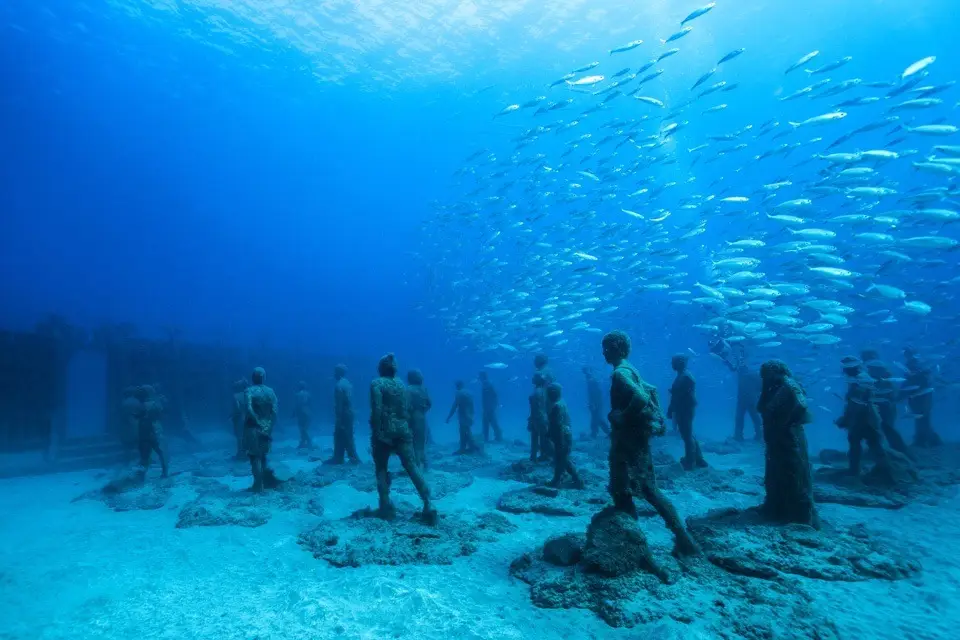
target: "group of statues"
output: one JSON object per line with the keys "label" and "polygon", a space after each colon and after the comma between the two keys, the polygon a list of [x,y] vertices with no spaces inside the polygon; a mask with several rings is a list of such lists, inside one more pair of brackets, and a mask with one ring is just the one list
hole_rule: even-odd
{"label": "group of statues", "polygon": [[[593,370],[585,368],[591,435],[606,433],[610,437],[608,489],[615,509],[636,517],[635,498],[648,501],[675,536],[675,554],[698,554],[698,548],[672,503],[657,486],[650,440],[665,433],[667,420],[673,420],[686,446],[682,464],[689,470],[707,466],[693,433],[697,389],[685,355],[674,356],[671,363],[676,374],[666,412],[662,411],[656,387],[647,383],[630,361],[630,337],[618,330],[604,335],[601,345],[604,359],[613,369],[609,392],[610,412],[602,416],[602,388]],[[756,414],[755,425],[766,446],[765,501],[758,511],[773,521],[819,525],[813,498],[811,469],[804,428],[811,420],[804,388],[782,361],[764,362],[755,383],[742,352],[728,360],[726,350],[723,359],[738,376],[736,437],[743,438],[743,416]],[[907,349],[906,383],[898,388],[875,351],[863,351],[862,358],[846,357],[841,364],[849,383],[844,414],[835,422],[849,434],[851,472],[859,473],[863,441],[881,464],[888,455],[887,447],[911,455],[895,426],[897,401],[905,396],[917,420],[916,444],[930,447],[940,442],[928,419],[932,405],[931,372],[922,366],[914,351]],[[392,520],[396,512],[390,498],[389,458],[396,454],[422,500],[424,521],[437,521],[424,471],[428,465],[425,450],[430,438],[427,415],[433,405],[420,370],[409,370],[406,385],[399,379],[397,358],[389,353],[378,361],[377,376],[370,384],[371,448],[378,490],[377,516]],[[535,356],[528,423],[531,462],[553,462],[552,486],[559,487],[568,475],[576,489],[584,482],[571,460],[573,437],[570,413],[545,354]],[[271,487],[277,480],[267,463],[278,415],[277,394],[266,383],[266,371],[257,367],[249,383],[237,380],[233,390],[233,418],[238,456],[249,459],[255,493]],[[142,473],[146,473],[152,453],[158,453],[164,477],[169,472],[160,419],[165,400],[152,385],[128,388],[124,402],[139,427]],[[343,364],[334,370],[334,454],[327,464],[359,463],[354,436],[353,391]],[[446,420],[458,417],[461,455],[483,450],[473,438],[474,399],[462,381],[456,381],[456,397]],[[503,438],[497,417],[498,395],[486,374],[480,374],[484,442]],[[300,448],[310,448],[310,393],[303,382],[297,391],[294,411],[300,430]]]}

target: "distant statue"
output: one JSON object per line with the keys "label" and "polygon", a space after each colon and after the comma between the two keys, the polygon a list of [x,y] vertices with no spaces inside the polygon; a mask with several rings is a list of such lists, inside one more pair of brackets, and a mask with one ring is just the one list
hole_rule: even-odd
{"label": "distant statue", "polygon": [[591,437],[596,438],[602,430],[604,434],[609,435],[609,428],[608,423],[603,414],[603,408],[602,389],[599,381],[591,368],[585,366],[582,370],[586,379],[587,401],[588,409],[590,417],[590,431]]}
{"label": "distant statue", "polygon": [[456,390],[454,402],[446,419],[447,424],[456,413],[458,418],[460,447],[456,453],[459,455],[480,452],[472,436],[472,426],[474,422],[474,402],[472,394],[466,389],[463,381],[455,381]]}
{"label": "distant statue", "polygon": [[390,456],[395,453],[400,459],[402,466],[409,476],[423,502],[423,518],[430,523],[436,523],[437,515],[431,505],[429,489],[424,479],[413,448],[413,436],[410,428],[407,404],[407,393],[404,385],[397,377],[397,363],[393,354],[388,354],[379,360],[378,369],[379,377],[372,381],[370,389],[370,416],[371,440],[379,500],[379,516],[387,520],[395,518],[395,509],[389,496],[390,480],[388,465]]}
{"label": "distant statue", "polygon": [[298,390],[295,396],[295,404],[294,413],[298,424],[299,434],[299,438],[298,449],[304,449],[309,450],[313,448],[312,440],[309,434],[309,430],[311,419],[311,395],[308,389],[305,381],[301,381],[298,386]]}
{"label": "distant statue", "polygon": [[549,433],[554,445],[554,476],[550,484],[553,488],[561,485],[564,474],[569,474],[574,482],[574,486],[579,489],[583,489],[583,482],[576,469],[570,460],[573,439],[569,411],[565,402],[562,398],[562,387],[555,382],[549,385],[546,390],[548,402],[550,406],[548,419]]}
{"label": "distant statue", "polygon": [[355,442],[354,426],[355,418],[353,406],[353,388],[346,376],[348,368],[340,363],[334,370],[335,385],[334,390],[334,407],[335,411],[334,428],[334,450],[333,457],[325,463],[339,465],[345,463],[345,456],[349,456],[351,463],[355,464],[359,463]]}
{"label": "distant statue", "polygon": [[478,377],[481,385],[482,409],[482,430],[484,442],[489,442],[490,438],[490,430],[493,429],[495,442],[502,442],[502,434],[497,415],[499,404],[498,396],[495,388],[490,380],[487,372],[480,372]]}
{"label": "distant statue", "polygon": [[[528,419],[528,428],[531,438],[531,447],[530,462],[546,461],[551,457],[547,452],[546,444],[548,429],[547,400],[544,377],[539,373],[534,373],[533,378],[534,389],[529,397],[530,412]],[[552,454],[552,447],[548,448]]]}
{"label": "distant statue", "polygon": [[932,426],[933,392],[933,371],[921,361],[915,349],[907,346],[904,351],[907,372],[902,393],[907,399],[907,403],[911,412],[915,415],[915,429],[914,446],[925,448],[942,446],[942,439]]}
{"label": "distant statue", "polygon": [[265,384],[265,370],[258,366],[252,373],[252,383],[245,391],[246,405],[244,439],[245,450],[250,460],[253,479],[252,492],[261,493],[266,486],[276,484],[276,479],[267,462],[267,456],[271,448],[273,431],[278,415],[278,401],[274,390]]}
{"label": "distant statue", "polygon": [[685,448],[685,454],[681,461],[683,468],[687,470],[691,470],[708,466],[702,455],[700,446],[694,435],[693,426],[695,411],[697,404],[695,386],[695,380],[688,370],[688,356],[679,353],[672,358],[672,367],[677,374],[674,382],[670,390],[671,399],[667,411],[667,420],[674,420],[684,442]]}
{"label": "distant statue", "polygon": [[150,465],[151,453],[156,452],[160,462],[162,471],[161,477],[167,478],[169,470],[163,430],[160,419],[165,407],[162,399],[158,396],[154,387],[150,385],[144,385],[136,388],[135,397],[139,406],[135,408],[133,414],[137,420],[140,457],[140,464],[141,474],[145,477]]}
{"label": "distant statue", "polygon": [[424,385],[423,375],[419,370],[414,369],[408,372],[408,383],[407,390],[410,428],[412,432],[414,452],[418,464],[426,471],[428,464],[425,449],[427,441],[428,425],[426,415],[432,407],[432,402],[428,390]]}
{"label": "distant statue", "polygon": [[765,500],[759,511],[766,517],[778,522],[804,524],[819,528],[820,523],[814,502],[812,474],[804,426],[812,421],[804,389],[793,377],[787,365],[777,360],[770,360],[761,366],[762,389],[757,408],[762,417],[765,448]]}

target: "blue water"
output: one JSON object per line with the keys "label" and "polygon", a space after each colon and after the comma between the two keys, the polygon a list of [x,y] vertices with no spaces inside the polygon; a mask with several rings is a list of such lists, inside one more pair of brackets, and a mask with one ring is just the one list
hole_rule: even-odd
{"label": "blue water", "polygon": [[[178,326],[193,343],[268,344],[320,354],[370,357],[396,350],[404,367],[422,367],[445,409],[454,377],[470,377],[491,358],[451,335],[437,308],[455,308],[462,296],[451,289],[435,248],[438,237],[450,247],[464,240],[434,227],[434,203],[461,203],[465,192],[451,176],[477,148],[506,150],[532,120],[529,114],[492,118],[505,105],[533,98],[569,70],[596,59],[607,73],[647,60],[696,3],[573,2],[541,7],[536,3],[485,3],[389,11],[409,21],[377,19],[384,9],[367,3],[328,9],[303,1],[275,7],[267,3],[157,3],[132,1],[74,3],[9,0],[0,7],[0,49],[4,72],[0,111],[0,300],[0,324],[24,330],[51,312],[91,329],[103,322],[133,322],[142,335],[160,337],[167,326]],[[726,113],[688,120],[690,139],[765,121],[811,117],[844,98],[780,103],[775,98],[804,86],[804,77],[783,78],[784,69],[810,50],[821,49],[820,64],[851,55],[854,60],[833,78],[895,79],[907,65],[927,55],[938,56],[929,82],[947,83],[960,63],[954,3],[947,0],[727,1],[693,23],[694,32],[675,43],[683,54],[665,62],[658,93],[682,99],[696,79],[733,48],[747,52],[729,65],[740,88],[710,97],[731,104]],[[632,312],[620,323],[638,337],[652,382],[669,383],[668,357],[678,350],[706,351],[703,335],[686,327],[694,320],[654,305],[640,293],[618,303]],[[895,358],[905,340],[935,351],[950,340],[958,310],[950,289],[939,289],[935,314],[922,325],[901,322],[870,334],[870,342],[887,342],[884,357]],[[730,194],[772,172],[726,160],[695,167],[697,193],[721,176]],[[729,375],[714,361],[693,362],[708,405],[726,411],[731,391]],[[505,399],[522,414],[530,357],[511,359],[510,374],[498,375]],[[580,405],[580,362],[602,366],[596,344],[565,353],[560,373]],[[946,265],[926,272],[923,292],[956,275],[956,253],[948,253]],[[683,161],[650,173],[655,182],[686,180],[689,171]],[[605,52],[637,37],[647,44],[612,61]],[[713,224],[700,239],[706,248],[732,238]],[[506,272],[485,274],[484,287],[512,287]],[[953,90],[942,94],[947,121],[957,123]],[[898,168],[892,175],[915,186],[927,178]],[[614,103],[610,117],[642,105]],[[800,151],[777,174],[787,176]],[[818,403],[837,406],[824,390]],[[948,375],[955,351],[941,364]],[[835,349],[823,361],[833,368]]]}

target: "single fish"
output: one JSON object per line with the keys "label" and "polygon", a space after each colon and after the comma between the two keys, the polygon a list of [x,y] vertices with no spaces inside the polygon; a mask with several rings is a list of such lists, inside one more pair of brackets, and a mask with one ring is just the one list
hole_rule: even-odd
{"label": "single fish", "polygon": [[738,57],[745,52],[745,48],[739,48],[727,54],[720,59],[717,64],[719,65],[734,59]]}
{"label": "single fish", "polygon": [[614,48],[609,51],[609,55],[626,52],[634,49],[643,44],[643,40],[634,40],[620,47]]}
{"label": "single fish", "polygon": [[820,53],[817,49],[807,54],[802,57],[796,62],[786,69],[785,74],[788,74],[797,69],[802,67],[819,55]]}
{"label": "single fish", "polygon": [[710,2],[710,3],[701,8],[697,9],[692,12],[685,18],[681,21],[681,26],[695,19],[704,15],[712,10],[716,6],[716,2]]}
{"label": "single fish", "polygon": [[929,56],[918,61],[908,66],[901,76],[901,81],[904,81],[922,71],[935,62],[937,57],[933,56]]}

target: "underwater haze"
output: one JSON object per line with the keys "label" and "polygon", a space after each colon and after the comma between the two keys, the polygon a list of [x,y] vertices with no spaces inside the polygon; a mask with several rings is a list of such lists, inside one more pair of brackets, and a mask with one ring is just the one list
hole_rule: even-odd
{"label": "underwater haze", "polygon": [[[277,438],[275,459],[288,476],[281,498],[239,497],[250,477],[246,460],[222,462],[232,428],[214,420],[193,420],[207,449],[173,448],[171,482],[145,485],[129,503],[99,494],[110,468],[2,480],[0,508],[24,523],[0,547],[0,606],[23,614],[0,616],[0,638],[340,638],[952,638],[959,623],[960,562],[950,544],[960,533],[957,475],[950,455],[914,456],[960,438],[960,339],[960,48],[956,0],[556,0],[86,0],[0,2],[0,331],[29,332],[51,315],[88,330],[130,323],[140,337],[161,341],[174,328],[185,343],[243,348],[248,359],[276,348],[322,362],[348,361],[355,390],[361,468],[330,471],[319,456],[334,428],[332,382],[320,366],[268,372],[290,433],[296,380],[309,370],[317,454]],[[631,336],[631,361],[667,404],[680,359],[696,379],[697,430],[709,468],[660,481],[684,518],[762,500],[764,461],[755,397],[744,401],[743,377],[773,358],[789,365],[811,412],[805,431],[815,465],[844,466],[854,438],[843,424],[857,375],[870,375],[896,399],[887,401],[910,447],[876,436],[916,464],[923,491],[816,485],[830,541],[813,544],[817,568],[745,562],[732,582],[685,577],[628,606],[593,583],[576,598],[556,585],[583,585],[579,575],[538,568],[545,540],[581,532],[607,501],[607,416],[610,382],[600,340],[615,329]],[[350,524],[351,513],[376,501],[366,420],[369,384],[384,353],[396,353],[402,376],[419,367],[433,394],[430,486],[446,524],[438,535]],[[536,354],[547,354],[571,411],[574,463],[592,494],[542,494],[520,508],[515,493],[552,476],[527,468],[531,379]],[[483,463],[453,458],[455,381],[464,380],[482,413],[479,371],[496,386],[505,443],[489,443]],[[121,391],[90,385],[70,397],[96,420]],[[693,436],[672,430],[659,446],[677,469],[691,463]],[[641,521],[664,563],[672,537],[651,510]],[[218,416],[232,395],[179,390]],[[394,461],[401,511],[420,500]],[[399,551],[382,540],[427,538],[440,549]],[[603,390],[602,410],[590,398],[582,369],[593,370]],[[62,582],[63,594],[27,597]]]}

